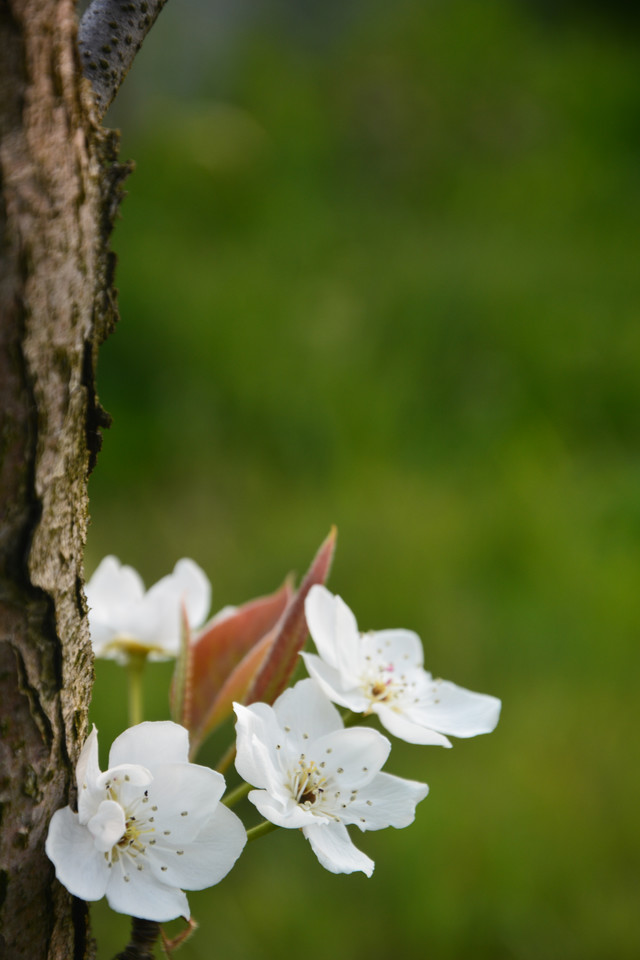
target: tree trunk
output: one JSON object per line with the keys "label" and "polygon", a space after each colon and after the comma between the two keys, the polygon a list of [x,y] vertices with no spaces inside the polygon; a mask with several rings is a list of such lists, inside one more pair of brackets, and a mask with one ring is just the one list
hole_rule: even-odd
{"label": "tree trunk", "polygon": [[93,956],[85,904],[70,897],[58,882],[43,849],[51,813],[74,799],[74,765],[85,736],[93,670],[84,596],[82,566],[87,520],[87,478],[100,444],[99,428],[106,421],[93,389],[97,349],[117,318],[111,286],[114,259],[107,246],[125,169],[116,163],[117,140],[101,128],[88,82],[83,79],[76,44],[76,14],[73,0],[0,0],[0,939],[2,960],[79,960]]}

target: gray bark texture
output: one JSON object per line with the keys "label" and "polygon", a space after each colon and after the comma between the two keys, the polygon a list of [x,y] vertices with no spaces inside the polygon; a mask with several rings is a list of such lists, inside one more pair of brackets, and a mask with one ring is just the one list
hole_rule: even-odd
{"label": "gray bark texture", "polygon": [[87,480],[100,444],[100,429],[108,419],[97,402],[94,379],[98,347],[117,320],[112,281],[114,258],[107,247],[126,169],[117,163],[117,135],[102,130],[89,82],[82,77],[74,0],[0,0],[0,957],[4,960],[88,960],[93,954],[85,904],[71,897],[56,880],[43,846],[53,811],[75,800],[74,762],[86,736],[93,667],[83,588],[83,553],[87,522]]}
{"label": "gray bark texture", "polygon": [[78,38],[84,72],[89,78],[93,87],[99,116],[102,117],[113,100],[145,38],[165,4],[167,0],[93,0],[80,22]]}

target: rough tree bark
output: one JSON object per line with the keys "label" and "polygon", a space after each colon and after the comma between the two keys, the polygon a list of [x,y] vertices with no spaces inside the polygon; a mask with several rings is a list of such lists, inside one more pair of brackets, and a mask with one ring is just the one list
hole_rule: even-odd
{"label": "rough tree bark", "polygon": [[114,259],[107,246],[126,168],[117,163],[117,136],[103,130],[89,82],[82,77],[74,0],[0,0],[0,956],[5,960],[79,960],[93,956],[85,905],[69,896],[57,881],[43,848],[51,812],[73,800],[75,760],[86,733],[93,669],[83,590],[82,560],[87,520],[87,479],[100,443],[99,429],[107,420],[98,403],[94,383],[97,350],[116,319],[112,282]]}

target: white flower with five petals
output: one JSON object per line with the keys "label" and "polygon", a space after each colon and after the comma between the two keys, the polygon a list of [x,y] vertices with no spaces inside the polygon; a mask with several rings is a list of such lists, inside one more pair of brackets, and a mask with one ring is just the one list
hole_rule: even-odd
{"label": "white flower with five petals", "polygon": [[452,746],[447,735],[465,738],[493,731],[498,722],[501,706],[499,699],[462,688],[450,682],[434,678],[423,669],[423,650],[419,637],[413,631],[394,629],[360,634],[353,613],[343,600],[321,585],[312,586],[306,599],[305,613],[309,630],[319,654],[302,653],[308,671],[332,701],[356,713],[377,714],[383,726],[393,735],[410,743]]}
{"label": "white flower with five petals", "polygon": [[109,769],[102,773],[99,768],[97,732],[95,727],[84,745],[77,763],[78,813],[66,807],[52,815],[45,850],[55,866],[57,879],[74,895],[91,902],[105,896],[113,910],[140,918],[162,922],[181,916],[189,918],[189,905],[183,889],[199,890],[217,883],[228,873],[244,847],[247,835],[239,818],[219,802],[225,788],[224,777],[211,769],[188,762],[188,731],[170,722],[144,722],[123,732],[113,743],[109,757]]}
{"label": "white flower with five petals", "polygon": [[113,659],[126,663],[129,656],[144,655],[155,661],[175,657],[179,651],[183,607],[191,629],[200,626],[209,612],[211,595],[209,579],[194,561],[184,558],[177,562],[172,573],[162,578],[146,592],[141,577],[133,567],[122,565],[115,556],[107,556],[100,563],[85,588],[89,612],[89,625],[94,652],[97,657]]}
{"label": "white flower with five petals", "polygon": [[416,804],[427,795],[428,785],[380,772],[390,750],[388,738],[369,728],[344,728],[340,715],[313,680],[306,679],[284,692],[272,707],[260,702],[247,707],[234,703],[237,720],[237,770],[245,780],[259,788],[249,793],[249,799],[266,819],[281,827],[301,829],[322,865],[332,873],[349,873],[360,870],[370,877],[374,862],[354,846],[347,831],[347,825],[355,825],[361,830],[377,830],[388,826],[405,827],[414,821]]}

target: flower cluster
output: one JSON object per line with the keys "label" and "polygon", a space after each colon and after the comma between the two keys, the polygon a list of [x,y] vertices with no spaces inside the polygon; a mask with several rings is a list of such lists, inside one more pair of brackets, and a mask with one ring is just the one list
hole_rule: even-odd
{"label": "flower cluster", "polygon": [[[136,724],[119,736],[111,747],[107,771],[100,772],[96,728],[85,742],[77,766],[77,812],[68,806],[53,814],[45,847],[60,880],[70,892],[88,901],[106,897],[113,910],[158,922],[190,914],[185,891],[215,885],[229,872],[247,841],[273,827],[300,829],[322,866],[334,873],[373,872],[374,862],[352,842],[348,827],[364,831],[406,827],[414,821],[417,804],[428,795],[428,785],[383,771],[392,747],[389,738],[370,726],[353,726],[360,717],[376,716],[389,734],[414,744],[451,746],[449,736],[470,737],[494,730],[499,718],[501,701],[435,678],[424,669],[422,645],[416,633],[398,629],[361,633],[350,608],[324,586],[336,541],[334,530],[320,548],[297,592],[288,579],[276,593],[222,611],[202,627],[210,605],[210,581],[193,561],[185,559],[146,593],[139,575],[112,556],[104,559],[86,587],[94,654],[128,664],[132,684],[145,660],[178,657],[171,694],[172,721]],[[233,711],[236,718],[236,742],[218,765],[224,771],[233,758],[243,784],[222,800],[226,785],[222,773],[189,761],[205,737]],[[245,795],[265,820],[248,832],[228,806]],[[310,677],[287,686],[301,654]],[[309,632],[317,653],[301,650]]]}
{"label": "flower cluster", "polygon": [[404,630],[390,630],[360,634],[353,613],[340,597],[332,594],[322,585],[311,586],[305,602],[306,621],[319,655],[301,652],[310,677],[281,695],[272,707],[262,703],[245,706],[234,703],[237,720],[237,768],[242,778],[260,789],[249,792],[249,799],[266,819],[281,827],[300,828],[323,866],[338,874],[360,870],[371,876],[373,862],[353,846],[345,826],[353,824],[362,830],[376,830],[387,826],[404,827],[413,822],[416,804],[428,794],[427,785],[380,772],[392,747],[388,739],[371,728],[344,728],[343,719],[330,701],[348,709],[353,714],[375,714],[391,734],[412,743],[452,746],[445,733],[465,738],[492,731],[498,722],[501,702],[493,697],[468,691],[449,682],[434,679],[423,668],[422,646],[416,633]]}

